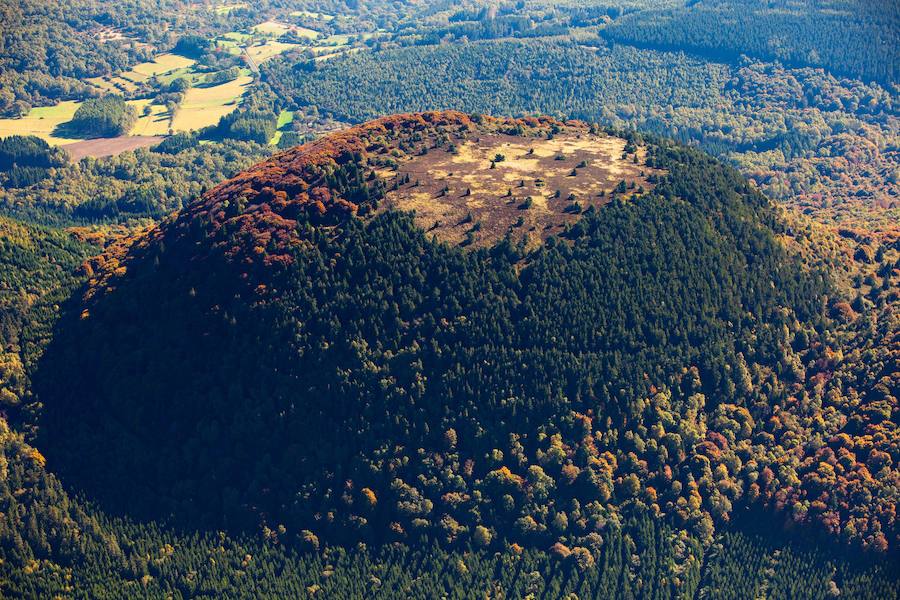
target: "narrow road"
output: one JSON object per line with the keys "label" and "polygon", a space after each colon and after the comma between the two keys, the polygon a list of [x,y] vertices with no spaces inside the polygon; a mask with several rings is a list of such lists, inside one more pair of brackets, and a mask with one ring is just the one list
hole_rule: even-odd
{"label": "narrow road", "polygon": [[242,56],[250,69],[253,73],[257,75],[259,74],[259,70],[258,66],[251,56],[247,53],[246,48],[242,48]]}

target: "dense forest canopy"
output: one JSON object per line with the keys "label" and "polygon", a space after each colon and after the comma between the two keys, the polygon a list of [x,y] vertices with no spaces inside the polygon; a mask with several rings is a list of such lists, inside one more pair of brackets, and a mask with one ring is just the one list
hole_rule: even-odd
{"label": "dense forest canopy", "polygon": [[12,188],[19,188],[32,186],[49,175],[48,170],[57,167],[64,166],[68,160],[65,153],[57,148],[50,147],[43,139],[33,136],[10,136],[0,139],[0,177],[4,178],[5,186]]}
{"label": "dense forest canopy", "polygon": [[[691,150],[665,143],[651,146],[647,161],[667,173],[653,191],[626,202],[614,200],[532,253],[502,241],[493,250],[467,252],[431,242],[402,215],[377,211],[381,188],[373,169],[385,157],[421,153],[424,149],[476,138],[493,128],[539,137],[565,125],[536,120],[517,122],[439,113],[382,120],[270,160],[217,189],[129,248],[123,246],[96,264],[84,304],[72,305],[36,376],[44,409],[44,447],[61,472],[113,507],[213,526],[265,523],[283,543],[298,544],[310,535],[374,542],[435,536],[451,544],[492,540],[583,549],[608,524],[644,508],[677,520],[706,543],[737,506],[813,502],[809,509],[792,517],[882,552],[897,541],[890,509],[896,474],[877,446],[845,454],[843,422],[802,424],[803,406],[838,390],[806,389],[804,366],[820,352],[826,284],[821,274],[804,270],[774,239],[781,226],[770,205],[734,172]],[[816,464],[841,456],[847,490],[833,489],[841,509],[822,504]],[[797,436],[828,440],[824,447],[808,446],[815,456],[786,463],[776,444],[794,444]],[[891,433],[894,425],[873,418],[871,426]],[[864,489],[874,503],[858,504],[852,499]]]}
{"label": "dense forest canopy", "polygon": [[791,0],[760,2],[753,0],[706,0],[663,11],[645,11],[626,16],[604,30],[604,35],[612,40],[652,47],[686,49],[706,54],[718,60],[735,58],[742,54],[803,66],[824,67],[833,73],[890,85],[900,83],[900,63],[897,59],[896,48],[900,35],[900,5],[890,0],[816,0],[801,4]]}
{"label": "dense forest canopy", "polygon": [[0,171],[6,171],[16,166],[25,167],[48,168],[61,165],[65,163],[64,155],[57,150],[53,149],[43,140],[34,136],[11,136],[0,140]]}
{"label": "dense forest canopy", "polygon": [[684,598],[706,595],[741,598],[762,591],[781,597],[790,594],[824,598],[838,590],[844,597],[881,599],[896,594],[897,584],[883,568],[860,561],[849,561],[821,549],[811,549],[788,540],[730,531],[705,553],[700,542],[645,515],[608,528],[596,562],[582,570],[576,556],[569,560],[542,550],[511,547],[498,552],[484,552],[475,547],[449,549],[438,544],[339,547],[325,545],[316,538],[308,537],[309,551],[297,551],[255,536],[217,533],[179,534],[171,529],[97,514],[96,509],[68,496],[59,481],[45,469],[44,457],[0,420],[0,453],[7,472],[0,482],[0,503],[7,518],[0,522],[0,571],[5,596],[26,598],[69,597],[81,599],[184,598],[208,595],[232,600],[251,596],[265,599],[335,597],[354,599],[404,596],[462,598],[502,591],[524,597],[530,594],[562,597],[575,592],[579,597]]}
{"label": "dense forest canopy", "polygon": [[14,598],[630,598],[891,598],[900,596],[897,514],[900,454],[900,89],[897,77],[900,12],[889,0],[152,0],[26,0],[0,4],[0,596]]}
{"label": "dense forest canopy", "polygon": [[98,249],[65,232],[32,226],[6,218],[0,218],[0,337],[0,412],[22,426],[20,430],[33,434],[34,428],[24,423],[34,421],[37,404],[31,392],[30,379],[27,374],[50,335],[60,304],[83,279],[75,273],[79,264]]}

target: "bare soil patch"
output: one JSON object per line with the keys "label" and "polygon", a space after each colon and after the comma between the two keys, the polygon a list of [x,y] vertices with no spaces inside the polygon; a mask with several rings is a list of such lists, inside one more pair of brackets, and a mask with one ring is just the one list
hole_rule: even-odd
{"label": "bare soil patch", "polygon": [[60,146],[69,153],[73,161],[86,157],[92,157],[97,158],[115,155],[126,151],[157,144],[163,140],[163,136],[122,136],[113,138],[100,138],[81,141]]}

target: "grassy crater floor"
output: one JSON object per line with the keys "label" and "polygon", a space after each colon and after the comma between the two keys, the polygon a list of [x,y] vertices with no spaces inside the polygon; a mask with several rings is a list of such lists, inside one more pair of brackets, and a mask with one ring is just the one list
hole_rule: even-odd
{"label": "grassy crater floor", "polygon": [[415,212],[417,224],[447,243],[483,245],[495,242],[509,233],[516,239],[526,239],[526,246],[533,246],[548,236],[560,233],[577,219],[581,212],[608,202],[619,186],[618,198],[626,198],[638,190],[652,188],[648,178],[655,170],[645,166],[646,148],[636,146],[627,148],[626,140],[581,128],[574,128],[549,137],[526,138],[500,133],[486,134],[431,149],[425,153],[400,160],[396,166],[379,170],[387,185],[386,207]]}

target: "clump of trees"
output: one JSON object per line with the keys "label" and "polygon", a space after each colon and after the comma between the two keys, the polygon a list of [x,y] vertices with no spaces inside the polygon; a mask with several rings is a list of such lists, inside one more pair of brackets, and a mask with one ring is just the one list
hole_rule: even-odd
{"label": "clump of trees", "polygon": [[194,34],[189,34],[179,38],[173,49],[173,52],[191,58],[199,58],[213,47],[213,42],[208,37]]}
{"label": "clump of trees", "polygon": [[273,137],[276,130],[277,116],[274,112],[260,111],[249,111],[241,113],[228,123],[224,136],[231,139],[255,142],[261,144],[267,144]]}
{"label": "clump of trees", "polygon": [[302,134],[295,131],[284,131],[282,134],[278,142],[278,149],[285,149],[300,145],[308,141],[310,141],[312,136]]}
{"label": "clump of trees", "polygon": [[233,112],[223,117],[216,127],[216,135],[229,139],[253,142],[261,144],[268,144],[275,134],[277,127],[279,104],[271,89],[267,86],[259,86],[245,99],[241,109]]}
{"label": "clump of trees", "polygon": [[0,170],[8,170],[14,166],[48,168],[60,166],[65,163],[65,155],[60,151],[51,147],[46,141],[35,136],[28,136],[15,135],[0,139]]}
{"label": "clump of trees", "polygon": [[240,76],[240,68],[236,66],[232,66],[226,69],[213,72],[206,77],[206,82],[211,85],[219,85],[233,80]]}
{"label": "clump of trees", "polygon": [[195,148],[199,143],[197,134],[190,132],[180,132],[165,138],[162,142],[151,148],[152,152],[169,154],[174,155],[191,148]]}
{"label": "clump of trees", "polygon": [[137,119],[136,110],[120,96],[108,95],[103,97],[86,100],[78,107],[73,118],[68,125],[73,134],[84,137],[113,137],[128,134]]}

